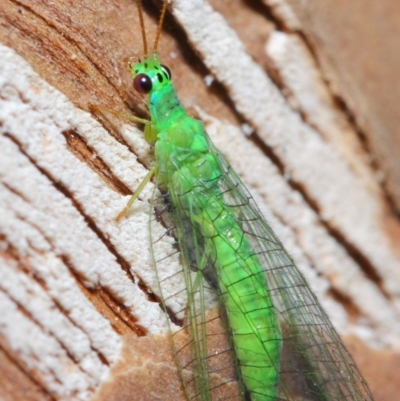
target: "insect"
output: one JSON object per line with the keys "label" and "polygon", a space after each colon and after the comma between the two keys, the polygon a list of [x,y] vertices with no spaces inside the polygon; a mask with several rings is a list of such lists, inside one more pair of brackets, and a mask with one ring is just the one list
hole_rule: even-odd
{"label": "insect", "polygon": [[[155,164],[118,218],[124,216],[147,183],[154,177],[172,216],[172,224],[167,231],[174,234],[180,252],[187,299],[183,327],[189,332],[190,341],[182,345],[174,335],[174,347],[178,366],[187,398],[199,400],[232,399],[258,401],[373,400],[368,387],[347,350],[300,272],[261,214],[256,204],[241,181],[207,135],[202,122],[188,115],[175,93],[169,69],[160,63],[156,49],[167,7],[167,0],[163,6],[152,55],[148,56],[140,0],[136,0],[144,44],[144,59],[131,67],[135,91],[148,96],[148,104],[151,120],[147,122],[132,116],[133,121],[145,122],[145,140],[154,146]],[[212,340],[221,333],[210,330],[211,318],[206,309],[208,293],[213,294],[219,312],[217,318],[223,321],[229,340],[223,352],[213,349]],[[164,211],[157,214],[162,218]]]}

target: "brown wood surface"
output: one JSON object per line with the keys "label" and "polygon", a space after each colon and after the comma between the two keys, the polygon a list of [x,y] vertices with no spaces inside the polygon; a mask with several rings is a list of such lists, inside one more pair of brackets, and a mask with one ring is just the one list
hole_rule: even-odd
{"label": "brown wood surface", "polygon": [[[400,6],[394,0],[383,3],[377,0],[350,2],[273,2],[212,0],[212,5],[236,32],[248,52],[272,79],[292,111],[337,151],[338,157],[362,183],[365,197],[376,199],[377,211],[373,221],[385,236],[389,256],[395,265],[400,259],[399,251],[400,227],[397,216],[400,205],[400,183],[397,150],[400,139],[397,107],[400,95],[396,82],[400,53],[396,51],[400,34],[396,23],[400,16]],[[4,1],[0,5],[0,42],[16,51],[44,81],[63,94],[79,109],[89,112],[91,104],[148,117],[144,100],[133,91],[127,62],[130,57],[142,55],[142,46],[136,7],[132,0],[106,1]],[[57,357],[48,365],[55,382],[45,376],[47,359],[16,346],[9,331],[0,331],[0,398],[6,400],[61,400],[88,399],[127,400],[182,399],[182,392],[174,366],[168,336],[143,325],[143,312],[125,304],[125,298],[109,284],[91,279],[82,272],[91,263],[79,267],[46,230],[29,222],[29,208],[23,208],[16,220],[32,224],[48,241],[51,250],[38,249],[31,239],[26,240],[26,247],[44,258],[53,253],[70,273],[75,285],[94,308],[91,318],[110,322],[110,330],[121,343],[121,352],[108,355],[102,346],[92,346],[104,370],[104,376],[89,381],[86,391],[78,391],[78,384],[70,394],[68,384],[58,379],[54,369]],[[172,15],[168,13],[159,46],[160,56],[172,71],[176,88],[183,103],[194,115],[199,113],[198,108],[226,124],[239,125],[246,123],[255,128],[255,134],[247,141],[274,164],[282,177],[292,172],[274,146],[264,143],[256,125],[238,106],[232,92],[203,59],[202,51],[178,24]],[[375,341],[364,340],[344,328],[345,340],[366,378],[377,401],[394,400],[399,392],[400,359],[397,339],[399,333],[371,319],[341,284],[340,273],[331,272],[323,273],[305,246],[306,238],[293,225],[292,229],[297,246],[329,287],[326,291],[327,300],[342,307],[349,323],[358,328],[366,326],[376,334]],[[18,151],[78,213],[84,225],[109,255],[128,282],[141,290],[150,305],[160,305],[148,280],[140,275],[116,242],[117,235],[98,222],[103,210],[91,213],[85,199],[77,195],[89,182],[78,187],[81,176],[63,179],[69,170],[55,171],[37,156],[34,149],[9,130],[2,134]],[[397,315],[400,286],[379,270],[380,266],[367,251],[363,249],[340,222],[329,218],[323,202],[311,190],[312,184],[297,178],[289,179],[291,191],[301,198],[311,212],[322,217],[313,224],[324,231],[342,252],[332,264],[342,260],[357,266],[366,280]],[[271,54],[266,54],[265,44],[277,30],[295,38],[305,51],[306,59],[319,75],[314,81],[322,94],[324,110],[330,110],[336,125],[344,128],[339,136],[333,128],[314,120],[292,89],[287,87],[284,74]],[[79,163],[83,162],[99,180],[100,194],[109,191],[123,204],[122,196],[130,194],[137,184],[118,175],[112,162],[103,158],[98,150],[76,129],[59,129],[65,148]],[[18,224],[13,236],[1,224],[15,211],[0,210],[0,265],[14,266],[16,271],[56,299],[29,252],[24,252],[17,241],[29,238]],[[149,168],[146,150],[141,153],[120,133],[124,122],[112,116],[106,120],[95,115],[118,146],[130,146],[140,163]],[[0,292],[16,304],[15,312],[31,320],[46,333],[46,324],[25,306],[36,296],[33,292],[24,301],[13,295],[4,285]],[[160,7],[145,3],[145,26],[149,38],[154,37]],[[30,199],[17,181],[13,186],[4,179],[5,189],[30,204]],[[293,28],[280,7],[279,3],[291,5],[300,25]],[[69,224],[68,217],[63,221],[62,205],[54,202],[47,207],[60,217],[60,224]],[[73,315],[55,300],[53,308],[79,326]],[[75,368],[81,362],[55,334]],[[262,194],[261,183],[250,174],[246,181]],[[139,235],[140,228],[121,228],[119,235]],[[392,339],[376,345],[380,330]],[[210,73],[215,78],[209,87],[203,81]],[[319,170],[319,164],[310,157],[311,168]],[[14,336],[29,336],[29,333],[14,332]],[[0,125],[7,126],[4,115]],[[288,249],[297,258],[297,250]],[[114,225],[110,216],[106,224]],[[23,73],[15,69],[15,77]],[[77,227],[76,238],[82,235]],[[347,192],[338,195],[346,199]],[[113,204],[114,200],[100,199]],[[24,93],[17,96],[24,101]],[[2,321],[0,328],[8,326]]]}
{"label": "brown wood surface", "polygon": [[349,110],[365,141],[366,148],[373,156],[373,165],[382,175],[383,185],[395,211],[399,212],[400,199],[399,195],[400,179],[400,170],[398,153],[400,117],[396,105],[400,97],[400,89],[395,83],[398,77],[400,66],[400,47],[399,43],[400,29],[398,22],[400,6],[396,1],[382,2],[357,0],[349,2],[345,1],[331,2],[308,1],[305,7],[299,7],[297,2],[289,0],[303,24],[305,36],[315,51],[325,76],[334,92]]}

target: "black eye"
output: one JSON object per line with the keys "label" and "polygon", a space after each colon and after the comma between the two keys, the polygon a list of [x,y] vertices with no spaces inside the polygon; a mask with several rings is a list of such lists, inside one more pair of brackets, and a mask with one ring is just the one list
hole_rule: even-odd
{"label": "black eye", "polygon": [[170,69],[166,66],[165,65],[161,65],[161,67],[163,71],[166,75],[166,78],[169,80],[171,80],[171,76],[172,77]]}
{"label": "black eye", "polygon": [[148,94],[152,89],[152,82],[150,78],[150,77],[145,74],[141,73],[134,78],[134,80],[133,84],[136,91],[142,94]]}

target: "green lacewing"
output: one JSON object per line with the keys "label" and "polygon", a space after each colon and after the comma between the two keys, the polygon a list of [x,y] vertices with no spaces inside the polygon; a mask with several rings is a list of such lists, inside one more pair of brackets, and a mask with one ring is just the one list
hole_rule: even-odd
{"label": "green lacewing", "polygon": [[[321,306],[293,261],[262,215],[247,189],[229,164],[212,143],[205,130],[202,122],[190,116],[180,102],[172,84],[170,70],[159,62],[157,46],[168,2],[164,1],[152,55],[148,55],[140,0],[136,0],[139,14],[144,47],[144,59],[131,66],[135,91],[148,96],[150,122],[131,116],[131,120],[145,123],[145,140],[154,147],[155,164],[118,218],[124,215],[147,183],[154,177],[167,207],[153,202],[158,220],[162,220],[167,227],[167,235],[175,236],[181,259],[187,302],[181,329],[189,334],[189,341],[173,333],[173,346],[183,386],[188,400],[314,401],[373,400],[368,386]],[[152,238],[153,251],[157,246],[158,238]],[[208,306],[214,302],[214,312],[209,312]],[[160,282],[160,291],[162,295],[165,282]],[[165,308],[169,300],[165,296],[163,300]]]}

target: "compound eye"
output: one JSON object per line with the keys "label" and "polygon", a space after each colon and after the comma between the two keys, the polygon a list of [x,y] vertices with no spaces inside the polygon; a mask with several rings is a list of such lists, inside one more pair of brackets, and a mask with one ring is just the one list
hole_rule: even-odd
{"label": "compound eye", "polygon": [[142,94],[148,94],[152,89],[152,82],[150,78],[150,77],[145,74],[142,73],[137,75],[134,79],[133,85],[136,91]]}
{"label": "compound eye", "polygon": [[172,77],[170,69],[166,66],[165,65],[161,65],[161,67],[163,71],[166,75],[168,80],[171,80],[171,76]]}

